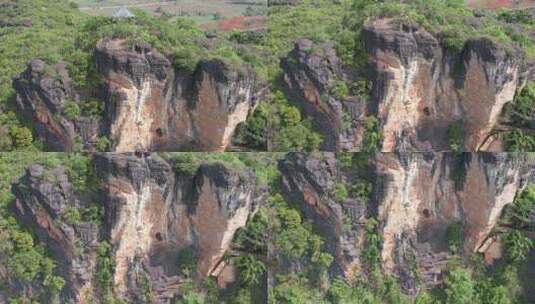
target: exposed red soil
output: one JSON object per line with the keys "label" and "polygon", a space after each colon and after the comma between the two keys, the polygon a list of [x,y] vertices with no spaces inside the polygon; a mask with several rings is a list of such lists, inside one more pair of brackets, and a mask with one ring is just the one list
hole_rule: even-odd
{"label": "exposed red soil", "polygon": [[521,8],[526,7],[535,6],[535,0],[483,0],[485,1],[479,0],[468,1],[469,4],[476,7],[485,7],[490,9],[509,8]]}
{"label": "exposed red soil", "polygon": [[207,28],[216,28],[221,31],[230,31],[235,29],[240,30],[250,30],[259,29],[265,27],[267,20],[267,16],[241,16],[237,17],[221,20],[216,23],[211,23],[206,25]]}

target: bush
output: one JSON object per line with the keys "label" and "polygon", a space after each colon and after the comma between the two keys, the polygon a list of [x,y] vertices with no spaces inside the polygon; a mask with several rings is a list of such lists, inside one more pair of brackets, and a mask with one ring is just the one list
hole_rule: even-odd
{"label": "bush", "polygon": [[526,133],[518,129],[512,131],[505,134],[504,139],[506,150],[512,152],[527,152],[535,150],[535,136]]}
{"label": "bush", "polygon": [[97,151],[101,152],[105,152],[109,151],[111,144],[110,140],[107,137],[103,136],[102,137],[98,137],[95,143],[95,147]]}
{"label": "bush", "polygon": [[101,242],[97,248],[97,269],[95,274],[98,288],[103,298],[107,298],[112,297],[113,277],[115,270],[115,262],[112,256],[112,249],[110,244],[106,242]]}
{"label": "bush", "polygon": [[251,285],[255,285],[259,283],[261,278],[267,269],[264,263],[253,256],[254,255],[247,255],[236,258],[234,263],[240,272],[240,279],[241,283],[247,286]]}
{"label": "bush", "polygon": [[197,258],[193,247],[187,247],[180,250],[178,257],[178,265],[180,274],[186,277],[190,277],[196,275],[197,265]]}
{"label": "bush", "polygon": [[177,174],[181,174],[189,176],[193,176],[197,171],[199,167],[198,161],[192,153],[177,153],[173,155],[174,165],[174,169]]}
{"label": "bush", "polygon": [[101,101],[96,99],[92,99],[81,103],[81,111],[85,116],[89,116],[97,118],[102,118],[103,113],[104,109],[104,103]]}
{"label": "bush", "polygon": [[64,211],[62,216],[65,222],[69,225],[77,225],[81,222],[82,218],[81,214],[78,208],[76,207],[69,207]]}
{"label": "bush", "polygon": [[296,107],[290,105],[281,91],[276,91],[271,97],[271,107],[269,115],[271,128],[270,132],[271,138],[268,138],[268,142],[271,146],[271,151],[313,151],[318,150],[322,141],[322,137],[317,133],[313,131],[311,121],[302,119],[300,112]]}
{"label": "bush", "polygon": [[449,271],[449,272],[444,280],[445,287],[444,291],[446,295],[446,303],[465,304],[469,304],[473,303],[474,297],[474,283],[468,271],[460,268]]}
{"label": "bush", "polygon": [[33,139],[32,133],[31,132],[28,128],[19,126],[11,126],[10,131],[9,129],[9,134],[12,140],[14,146],[18,149],[22,149],[30,147],[32,143]]}
{"label": "bush", "polygon": [[532,240],[525,236],[518,230],[514,230],[507,235],[505,239],[505,244],[507,255],[507,259],[512,262],[519,262],[525,259],[532,248],[535,248]]}
{"label": "bush", "polygon": [[349,89],[347,85],[344,81],[340,80],[336,81],[335,81],[330,91],[338,100],[342,100],[347,99],[347,98],[349,94]]}
{"label": "bush", "polygon": [[373,186],[370,182],[360,181],[352,185],[350,193],[352,197],[355,197],[364,200],[368,200],[370,197],[372,190]]}
{"label": "bush", "polygon": [[449,225],[447,231],[447,236],[448,244],[450,251],[455,253],[459,251],[462,247],[463,242],[464,240],[463,227],[462,223],[458,222]]}
{"label": "bush", "polygon": [[448,146],[449,150],[456,152],[461,150],[462,148],[463,150],[464,134],[464,128],[462,123],[458,121],[457,121],[450,124],[447,131],[448,139]]}
{"label": "bush", "polygon": [[359,96],[364,98],[368,98],[371,96],[372,90],[372,85],[371,81],[367,80],[359,80],[354,82],[351,86],[351,93],[354,95]]}
{"label": "bush", "polygon": [[349,193],[345,184],[343,183],[336,183],[333,188],[332,191],[333,194],[335,199],[339,202],[343,202],[348,198],[349,194]]}
{"label": "bush", "polygon": [[362,152],[369,153],[376,153],[381,151],[381,141],[383,140],[383,136],[380,132],[380,124],[378,119],[373,116],[368,116],[364,122],[364,128],[365,130],[363,138],[363,143]]}
{"label": "bush", "polygon": [[72,101],[66,103],[63,109],[63,112],[68,119],[73,120],[77,118],[81,115],[81,110],[78,104],[79,103],[73,102]]}

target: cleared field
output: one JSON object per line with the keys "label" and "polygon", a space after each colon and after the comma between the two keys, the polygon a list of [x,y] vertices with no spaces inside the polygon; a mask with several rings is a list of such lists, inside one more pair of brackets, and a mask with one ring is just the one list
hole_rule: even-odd
{"label": "cleared field", "polygon": [[190,17],[199,23],[206,23],[221,19],[225,19],[239,17],[247,15],[261,15],[265,13],[265,8],[267,5],[267,0],[171,0],[167,1],[149,0],[74,0],[78,4],[81,10],[93,15],[102,15],[107,16],[111,15],[121,7],[125,6],[131,9],[142,9],[159,15],[178,16],[186,16]]}

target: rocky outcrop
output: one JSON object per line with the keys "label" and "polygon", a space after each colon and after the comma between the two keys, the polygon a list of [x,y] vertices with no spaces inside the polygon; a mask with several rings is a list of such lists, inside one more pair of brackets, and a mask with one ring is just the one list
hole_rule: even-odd
{"label": "rocky outcrop", "polygon": [[16,105],[19,112],[33,126],[33,130],[39,140],[44,144],[46,149],[52,151],[71,151],[76,148],[77,134],[81,134],[82,128],[87,135],[85,139],[89,141],[94,140],[98,132],[98,124],[95,120],[90,118],[70,119],[64,114],[68,103],[79,103],[79,96],[74,87],[64,64],[48,65],[43,60],[34,60],[29,63],[26,71],[14,79],[13,85],[17,92]]}
{"label": "rocky outcrop", "polygon": [[512,101],[517,90],[523,86],[528,75],[524,57],[520,51],[511,51],[486,39],[469,40],[458,54],[443,48],[437,38],[418,25],[414,24],[401,24],[389,19],[378,19],[367,23],[363,31],[364,44],[371,59],[374,88],[373,102],[376,107],[376,114],[381,122],[384,137],[382,151],[441,151],[448,150],[448,128],[454,124],[460,124],[464,130],[464,141],[460,150],[465,151],[475,151],[488,149],[487,140],[500,115],[505,104]]}
{"label": "rocky outcrop", "polygon": [[[294,202],[300,207],[305,218],[311,220],[326,241],[327,249],[336,258],[330,272],[351,278],[356,270],[367,268],[359,259],[364,242],[363,226],[367,218],[374,217],[379,221],[378,232],[383,238],[381,261],[383,270],[399,277],[403,289],[413,295],[421,288],[430,288],[441,282],[442,275],[447,266],[447,261],[452,253],[448,245],[447,230],[451,225],[461,225],[464,235],[459,254],[485,253],[489,248],[489,234],[496,225],[504,207],[513,202],[515,196],[529,182],[535,179],[535,164],[531,156],[519,154],[466,153],[462,154],[420,153],[396,154],[383,153],[376,156],[371,162],[375,172],[373,176],[373,194],[366,203],[351,197],[343,202],[337,202],[330,193],[335,182],[349,185],[357,181],[351,178],[351,172],[341,170],[332,154],[314,155],[290,154],[280,163],[283,191],[289,202]],[[351,218],[351,227],[344,228],[344,213]]]}
{"label": "rocky outcrop", "polygon": [[[223,258],[230,246],[236,231],[245,226],[263,198],[252,171],[231,169],[219,163],[201,165],[193,176],[174,173],[171,161],[154,154],[102,154],[94,156],[93,162],[102,185],[99,191],[98,205],[104,210],[101,225],[83,220],[71,224],[65,215],[74,208],[82,210],[90,199],[84,195],[76,195],[61,167],[50,170],[39,165],[31,166],[23,179],[13,187],[17,200],[15,214],[25,226],[34,227],[39,241],[47,247],[58,264],[58,273],[68,281],[61,296],[62,301],[72,300],[78,303],[86,303],[101,296],[98,283],[94,282],[98,268],[97,248],[102,241],[111,245],[110,257],[114,264],[112,288],[114,296],[133,302],[171,303],[180,296],[181,284],[191,278],[199,282],[208,277],[234,271],[231,265],[228,270]],[[191,252],[196,260],[196,269],[186,277],[181,273],[180,256],[185,249]]]}
{"label": "rocky outcrop", "polygon": [[[326,250],[334,256],[334,262],[331,268],[332,273],[352,278],[359,268],[358,262],[363,240],[362,236],[363,230],[361,225],[367,213],[366,203],[357,198],[350,198],[342,202],[337,201],[332,194],[332,190],[338,182],[348,182],[349,177],[344,175],[338,167],[337,161],[334,153],[325,153],[308,155],[299,153],[289,153],[286,158],[279,163],[279,167],[282,177],[282,190],[288,202],[292,202],[298,204],[304,218],[311,221],[324,238]],[[348,217],[352,224],[348,228],[344,222],[344,217]]]}
{"label": "rocky outcrop", "polygon": [[[318,44],[306,39],[298,39],[293,50],[281,61],[285,89],[289,99],[298,104],[312,121],[316,130],[324,135],[323,151],[363,151],[364,124],[366,116],[376,116],[380,122],[379,131],[383,136],[380,150],[384,152],[401,151],[450,151],[451,140],[448,130],[456,126],[463,138],[455,139],[460,151],[502,151],[503,147],[499,140],[491,131],[498,126],[500,115],[505,105],[513,100],[515,93],[525,85],[526,81],[534,79],[535,65],[527,60],[521,51],[511,46],[500,45],[486,38],[468,40],[459,53],[444,48],[440,37],[433,35],[417,24],[384,18],[368,20],[365,24],[361,34],[368,61],[368,69],[359,69],[345,66],[337,56],[333,46],[328,43]],[[360,81],[367,77],[374,85],[370,96],[364,96]]]}
{"label": "rocky outcrop", "polygon": [[137,44],[130,48],[125,40],[105,39],[98,43],[94,56],[98,72],[103,81],[96,95],[104,103],[104,115],[95,121],[85,115],[74,119],[67,119],[63,110],[67,102],[75,102],[81,107],[79,95],[86,95],[74,89],[63,64],[49,67],[41,61],[33,61],[26,71],[13,82],[17,92],[18,110],[30,120],[36,121],[35,130],[39,138],[52,150],[73,151],[76,142],[81,142],[85,150],[95,150],[99,138],[106,137],[112,142],[108,150],[120,152],[197,150],[206,151],[222,151],[226,149],[238,124],[245,121],[255,108],[261,87],[252,68],[247,65],[235,67],[218,60],[201,60],[192,73],[173,66],[172,60],[147,44]]}
{"label": "rocky outcrop", "polygon": [[202,165],[194,177],[176,176],[167,162],[155,155],[137,157],[133,155],[107,155],[98,156],[96,160],[98,171],[102,172],[108,204],[106,222],[110,233],[109,238],[115,253],[116,268],[115,273],[115,285],[119,294],[125,297],[138,287],[131,284],[136,280],[131,277],[132,269],[144,269],[151,282],[157,282],[153,289],[166,291],[166,295],[155,295],[162,298],[170,296],[169,300],[178,293],[178,288],[173,292],[165,283],[180,281],[178,259],[180,252],[185,249],[193,248],[197,261],[197,274],[199,278],[209,277],[221,261],[237,229],[244,226],[258,204],[258,194],[251,171],[240,173],[228,169],[222,165]]}
{"label": "rocky outcrop", "polygon": [[383,268],[387,271],[397,273],[407,283],[405,288],[414,291],[416,284],[414,274],[423,273],[422,283],[424,287],[430,287],[440,281],[449,252],[447,235],[448,227],[461,224],[464,237],[463,249],[466,254],[478,252],[495,226],[505,205],[512,203],[515,196],[530,181],[534,178],[533,161],[524,155],[464,153],[466,154],[381,154],[377,159],[377,177],[380,188],[376,189],[378,214],[381,225],[381,233],[384,239],[382,253]]}
{"label": "rocky outcrop", "polygon": [[311,118],[317,129],[324,137],[321,149],[327,151],[334,151],[343,150],[354,151],[359,150],[362,128],[358,121],[362,121],[366,112],[366,101],[357,96],[339,96],[333,93],[337,84],[348,82],[348,75],[343,71],[341,63],[332,44],[317,46],[309,39],[301,39],[296,42],[294,49],[286,57],[281,60],[281,67],[284,72],[284,82],[285,88],[292,100],[299,103],[307,116]]}
{"label": "rocky outcrop", "polygon": [[14,213],[22,224],[32,229],[41,243],[46,245],[51,255],[57,262],[57,274],[65,279],[66,285],[61,295],[62,299],[72,299],[79,303],[83,303],[85,295],[93,289],[93,269],[95,261],[95,252],[98,241],[98,225],[90,222],[75,222],[67,219],[69,212],[82,209],[85,205],[74,191],[73,187],[61,166],[51,170],[39,165],[33,165],[28,168],[25,176],[13,186],[13,192],[17,198],[14,208]]}

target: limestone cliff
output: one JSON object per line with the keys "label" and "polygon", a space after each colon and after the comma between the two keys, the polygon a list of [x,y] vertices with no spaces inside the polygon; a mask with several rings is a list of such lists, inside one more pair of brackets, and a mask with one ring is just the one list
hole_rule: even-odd
{"label": "limestone cliff", "polygon": [[[285,88],[291,100],[301,105],[307,115],[313,119],[317,129],[326,137],[323,149],[330,151],[362,151],[365,116],[376,116],[380,123],[379,130],[383,137],[379,149],[384,152],[399,151],[450,151],[449,127],[457,126],[464,134],[459,144],[459,151],[500,151],[504,149],[498,139],[493,137],[491,132],[496,126],[505,104],[512,101],[517,91],[525,85],[526,81],[534,79],[535,65],[527,60],[521,51],[500,45],[485,38],[468,40],[461,52],[457,53],[442,47],[439,37],[433,35],[417,24],[401,22],[383,18],[370,20],[365,23],[361,36],[368,59],[368,68],[361,70],[344,66],[337,57],[331,44],[318,45],[309,40],[304,39],[297,41],[295,48],[280,62],[284,73]],[[359,78],[354,76],[367,78],[374,84],[370,96],[358,96],[361,89],[353,90]],[[336,94],[336,87],[341,83],[346,88],[344,94]]]}
{"label": "limestone cliff", "polygon": [[[451,225],[462,225],[464,237],[461,252],[468,255],[476,252],[485,253],[493,239],[488,239],[491,229],[495,227],[504,207],[512,202],[516,194],[535,178],[535,163],[528,155],[461,153],[463,154],[418,153],[400,154],[382,153],[370,159],[371,171],[368,175],[373,182],[373,191],[367,201],[351,195],[342,202],[336,200],[332,190],[336,183],[352,184],[357,183],[355,168],[349,170],[340,168],[333,154],[312,155],[307,157],[302,154],[289,154],[280,164],[283,181],[283,190],[288,200],[297,204],[305,217],[313,222],[328,244],[327,248],[336,259],[330,272],[352,278],[357,271],[366,269],[367,265],[361,259],[362,250],[365,246],[364,229],[366,218],[375,217],[379,221],[378,232],[383,239],[381,262],[384,271],[396,274],[401,280],[402,288],[412,294],[423,288],[428,288],[440,283],[450,253],[446,232]],[[347,228],[347,217],[351,224]]]}
{"label": "limestone cliff", "polygon": [[94,156],[93,162],[102,185],[98,195],[97,205],[104,211],[101,224],[91,223],[82,217],[75,224],[66,218],[67,210],[83,210],[89,202],[88,196],[75,192],[61,166],[51,171],[39,165],[30,166],[25,177],[14,186],[14,192],[17,198],[16,214],[23,224],[35,228],[37,239],[47,247],[59,266],[59,274],[65,278],[67,283],[61,296],[62,301],[72,300],[77,303],[90,303],[91,299],[97,300],[101,294],[97,277],[98,267],[97,249],[103,241],[111,245],[110,257],[114,265],[112,283],[114,296],[133,302],[171,303],[180,297],[180,288],[187,278],[181,273],[180,256],[184,249],[192,253],[197,262],[188,278],[201,282],[205,278],[220,275],[214,269],[226,267],[223,257],[230,246],[235,232],[247,222],[257,208],[262,196],[253,173],[247,170],[238,172],[216,163],[201,165],[193,177],[174,172],[170,161],[156,155],[136,154],[102,154]]}
{"label": "limestone cliff", "polygon": [[49,150],[70,151],[79,149],[96,150],[99,138],[107,138],[111,144],[105,151],[129,152],[140,151],[176,151],[180,150],[223,151],[230,144],[234,131],[238,124],[245,121],[255,108],[261,87],[252,68],[246,65],[235,67],[218,60],[201,60],[192,72],[173,67],[170,59],[149,45],[141,44],[129,47],[126,41],[105,39],[98,43],[94,55],[98,75],[103,81],[94,95],[104,104],[103,114],[96,118],[83,112],[75,117],[65,115],[66,103],[74,103],[83,110],[87,92],[75,90],[64,65],[49,66],[38,60],[31,62],[27,70],[13,81],[17,94],[17,108],[30,121],[34,121],[34,129],[37,136]]}

